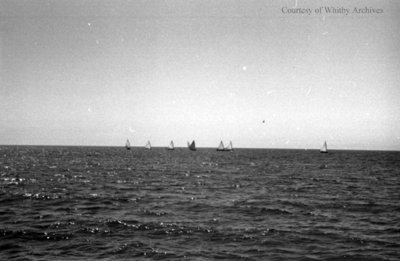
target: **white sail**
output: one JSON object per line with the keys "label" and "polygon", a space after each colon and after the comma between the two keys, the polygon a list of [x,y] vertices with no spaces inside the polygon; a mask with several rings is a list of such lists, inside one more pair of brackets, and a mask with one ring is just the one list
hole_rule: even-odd
{"label": "white sail", "polygon": [[223,142],[221,141],[217,149],[217,151],[224,151],[225,148]]}
{"label": "white sail", "polygon": [[325,141],[321,149],[320,150],[321,153],[327,153],[328,151],[327,146],[327,142]]}
{"label": "white sail", "polygon": [[145,146],[146,149],[151,149],[151,144],[149,140]]}
{"label": "white sail", "polygon": [[225,149],[227,151],[233,151],[233,147],[232,142],[231,140],[229,144]]}
{"label": "white sail", "polygon": [[129,139],[126,140],[125,148],[128,150],[132,149],[131,148],[131,146],[129,140]]}
{"label": "white sail", "polygon": [[172,140],[171,141],[168,147],[169,150],[174,150],[174,144]]}

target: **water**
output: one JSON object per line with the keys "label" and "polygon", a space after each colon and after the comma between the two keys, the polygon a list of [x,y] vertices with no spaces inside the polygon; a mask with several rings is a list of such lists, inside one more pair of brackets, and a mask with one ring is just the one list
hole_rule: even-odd
{"label": "water", "polygon": [[161,148],[146,150],[137,147],[130,151],[114,147],[60,147],[0,146],[0,260],[183,260],[400,260],[400,152],[334,151],[322,155],[318,151],[237,149],[233,152],[217,152],[213,149],[200,149],[194,152],[182,148],[171,151]]}

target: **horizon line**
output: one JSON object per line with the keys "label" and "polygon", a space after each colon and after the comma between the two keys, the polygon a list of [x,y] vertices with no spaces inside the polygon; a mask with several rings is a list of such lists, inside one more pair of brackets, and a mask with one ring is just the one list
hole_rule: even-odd
{"label": "horizon line", "polygon": [[[41,147],[100,147],[108,147],[125,149],[125,145],[67,145],[58,145],[54,144],[50,145],[40,144],[0,144],[0,147],[10,146],[15,147],[36,147],[34,146]],[[268,150],[304,150],[319,151],[321,148],[292,148],[270,147],[235,147],[234,150],[239,149],[258,149],[263,150],[261,149]],[[400,152],[400,149],[360,149],[338,148],[328,149],[328,151],[372,151],[393,152]],[[196,146],[196,149],[215,149],[218,147],[202,147]],[[161,149],[169,147],[167,146],[151,146],[151,148]],[[140,149],[141,148],[145,149],[145,146],[131,146],[131,148],[136,148]],[[187,145],[182,147],[183,146],[175,147],[174,148],[184,149],[188,149]]]}

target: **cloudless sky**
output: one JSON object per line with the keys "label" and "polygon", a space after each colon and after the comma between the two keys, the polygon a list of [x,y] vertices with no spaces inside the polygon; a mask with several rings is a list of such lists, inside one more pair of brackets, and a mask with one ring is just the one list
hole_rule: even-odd
{"label": "cloudless sky", "polygon": [[[400,1],[256,1],[220,0],[112,1],[44,0],[40,1],[0,0],[0,144],[63,145],[102,145],[123,146],[128,137],[133,146],[144,146],[149,139],[153,146],[167,146],[172,139],[177,146],[186,146],[186,141],[194,139],[199,147],[217,147],[221,139],[227,144],[231,139],[235,147],[283,148],[319,149],[325,139],[331,149],[359,149],[400,150],[400,20]],[[322,6],[383,9],[382,14],[283,14],[281,8],[309,8],[313,10]]]}

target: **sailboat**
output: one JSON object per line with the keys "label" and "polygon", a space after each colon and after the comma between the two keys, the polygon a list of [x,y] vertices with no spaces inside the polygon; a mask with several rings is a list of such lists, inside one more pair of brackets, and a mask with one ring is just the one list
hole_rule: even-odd
{"label": "sailboat", "polygon": [[188,148],[193,151],[197,150],[196,149],[195,142],[194,139],[190,145],[189,142],[187,142]]}
{"label": "sailboat", "polygon": [[169,150],[174,150],[174,144],[172,140],[171,141],[168,147],[166,148]]}
{"label": "sailboat", "polygon": [[221,141],[217,149],[215,150],[220,151],[224,151],[225,149],[223,142]]}
{"label": "sailboat", "polygon": [[230,141],[229,145],[225,148],[223,149],[226,151],[231,151],[229,152],[233,151],[233,148],[232,141]]}
{"label": "sailboat", "polygon": [[125,148],[128,150],[132,149],[131,148],[131,146],[129,140],[129,139],[126,140]]}
{"label": "sailboat", "polygon": [[145,146],[145,149],[151,149],[151,144],[149,140]]}
{"label": "sailboat", "polygon": [[327,142],[325,141],[321,149],[320,148],[320,153],[328,153],[327,144]]}

